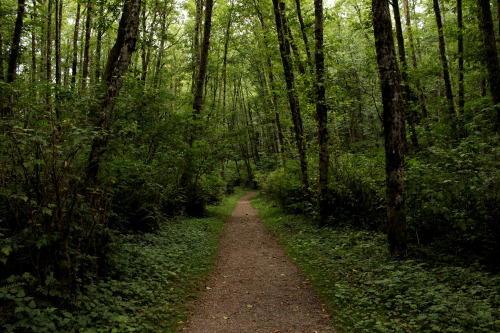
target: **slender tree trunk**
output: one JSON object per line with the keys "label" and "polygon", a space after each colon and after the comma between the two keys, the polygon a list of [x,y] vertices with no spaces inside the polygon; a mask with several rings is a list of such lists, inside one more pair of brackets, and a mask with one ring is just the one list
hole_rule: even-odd
{"label": "slender tree trunk", "polygon": [[192,78],[192,83],[191,90],[193,94],[196,88],[196,80],[198,73],[198,67],[200,63],[200,56],[201,58],[200,49],[200,39],[202,26],[203,12],[203,0],[195,0],[196,4],[196,13],[195,28],[193,42],[194,67]]}
{"label": "slender tree trunk", "polygon": [[73,40],[73,48],[72,65],[72,69],[71,86],[74,90],[76,83],[77,68],[78,60],[78,45],[79,31],[80,15],[81,7],[79,2],[77,2],[77,9],[74,29]]}
{"label": "slender tree trunk", "polygon": [[55,76],[57,88],[56,89],[56,102],[55,109],[56,119],[60,119],[60,110],[58,98],[58,92],[61,87],[62,80],[61,69],[61,32],[62,18],[63,0],[55,0]]}
{"label": "slender tree trunk", "polygon": [[82,81],[82,90],[86,90],[88,86],[87,85],[89,77],[89,71],[90,47],[92,27],[92,22],[93,18],[92,14],[93,8],[93,0],[88,0],[86,8],[87,13],[85,25],[85,33],[84,50],[83,54],[82,75],[81,79]]}
{"label": "slender tree trunk", "polygon": [[[276,86],[274,76],[272,63],[271,58],[267,52],[266,55],[266,63],[268,72],[269,82],[269,86],[267,87],[267,91],[270,98],[269,99],[273,109],[274,113],[274,121],[276,133],[277,145],[278,151],[283,165],[286,165],[285,151],[283,129],[282,131],[280,116],[278,108],[278,102],[276,94]],[[267,31],[265,21],[263,16],[256,1],[254,1],[254,5],[263,31]],[[267,50],[269,46],[269,41],[266,34],[264,34],[264,44]]]}
{"label": "slender tree trunk", "polygon": [[[46,49],[46,83],[51,86],[52,82],[52,29],[53,3],[54,0],[48,0],[48,10],[47,29],[46,34],[47,32]],[[50,90],[46,94],[46,104],[49,114],[52,110],[52,96]]]}
{"label": "slender tree trunk", "polygon": [[193,106],[194,114],[196,118],[200,116],[202,111],[203,103],[203,91],[205,80],[208,62],[208,58],[210,43],[210,36],[211,32],[212,18],[213,0],[206,0],[205,15],[204,29],[203,34],[203,38],[201,47],[200,60],[195,81],[194,97]]}
{"label": "slender tree trunk", "polygon": [[109,135],[108,133],[111,127],[112,114],[115,102],[123,84],[124,76],[131,62],[132,55],[135,49],[139,24],[139,17],[141,4],[141,0],[129,0],[124,3],[122,14],[119,24],[116,40],[108,56],[107,63],[103,75],[103,79],[106,84],[106,92],[99,111],[99,118],[96,123],[96,127],[99,133],[93,140],[89,156],[86,173],[86,187],[91,188],[97,186],[97,179],[102,157],[108,145]]}
{"label": "slender tree trunk", "polygon": [[281,58],[285,77],[287,93],[294,128],[296,143],[299,154],[299,160],[300,164],[302,185],[305,193],[309,193],[309,186],[308,171],[306,153],[306,146],[304,140],[302,119],[300,109],[299,102],[295,87],[295,77],[292,64],[290,45],[289,41],[286,37],[286,28],[284,25],[283,9],[285,4],[279,1],[281,0],[273,0],[273,4],[278,38]]}
{"label": "slender tree trunk", "polygon": [[406,116],[410,130],[410,138],[412,146],[416,149],[419,149],[419,144],[415,126],[416,124],[416,119],[414,105],[418,103],[415,97],[416,97],[410,86],[408,72],[408,67],[402,27],[398,0],[392,0],[392,5],[394,14],[394,18],[396,30],[396,36],[398,47],[399,58],[401,65],[401,74],[402,84],[404,85],[403,94],[403,101],[405,105]]}
{"label": "slender tree trunk", "polygon": [[459,114],[463,114],[464,110],[465,103],[464,84],[464,55],[463,34],[464,30],[463,21],[463,15],[462,0],[457,0],[457,12],[458,34],[458,41],[457,39],[458,45],[458,110]]}
{"label": "slender tree trunk", "polygon": [[314,0],[315,26],[315,58],[316,80],[316,113],[318,125],[319,159],[319,201],[320,224],[326,225],[329,214],[328,189],[329,177],[329,155],[328,146],[329,142],[327,113],[328,109],[326,102],[325,72],[323,38],[323,0]]}
{"label": "slender tree trunk", "polygon": [[[408,0],[403,0],[405,20],[405,23],[407,31],[410,52],[413,70],[418,68],[416,51],[415,50],[415,45],[412,28],[410,14],[410,10]],[[418,95],[421,117],[427,120],[427,111],[425,101],[425,97],[423,89],[421,84],[420,79],[417,78],[416,83],[416,87]]]}
{"label": "slender tree trunk", "polygon": [[443,26],[441,16],[441,12],[438,0],[433,0],[433,6],[435,14],[438,31],[439,47],[443,72],[443,77],[445,85],[445,89],[448,107],[448,112],[447,116],[452,126],[453,133],[457,134],[456,133],[456,115],[455,110],[454,101],[449,70],[448,62],[446,54],[446,46],[444,37]]}
{"label": "slender tree trunk", "polygon": [[[36,77],[37,72],[36,45],[36,40],[35,29],[32,29],[31,34],[31,82],[34,83],[37,81],[37,75]],[[33,10],[31,15],[31,19],[34,20],[37,15],[37,4],[36,0],[33,0]]]}
{"label": "slender tree trunk", "polygon": [[223,65],[222,72],[222,79],[223,83],[222,92],[222,107],[224,110],[226,106],[227,80],[227,62],[228,48],[231,35],[232,14],[232,10],[230,10],[225,33],[224,40],[223,62],[222,67]]}
{"label": "slender tree trunk", "polygon": [[18,0],[18,4],[16,20],[15,25],[11,47],[11,51],[9,57],[7,73],[7,82],[10,83],[14,81],[20,54],[21,42],[20,44],[23,26],[23,22],[25,10],[25,0]]}
{"label": "slender tree trunk", "polygon": [[197,172],[195,154],[193,151],[194,144],[199,135],[201,128],[199,122],[201,118],[203,107],[203,100],[210,44],[213,4],[213,0],[206,0],[205,17],[203,27],[203,36],[201,46],[201,51],[198,59],[199,63],[195,63],[193,89],[193,110],[192,115],[195,122],[188,136],[188,142],[189,148],[186,152],[185,159],[185,167],[180,178],[180,186],[185,192],[187,199],[185,208],[188,215],[201,215],[204,211],[204,203],[200,201],[196,174]]}
{"label": "slender tree trunk", "polygon": [[306,69],[301,59],[300,53],[296,44],[292,33],[290,27],[289,27],[287,18],[285,14],[285,4],[284,2],[280,2],[280,7],[281,5],[283,23],[284,31],[284,35],[286,39],[287,39],[293,53],[295,61],[295,63],[300,74],[305,75],[306,73]]}
{"label": "slender tree trunk", "polygon": [[372,0],[373,25],[374,29],[377,58],[379,69],[384,112],[383,117],[385,142],[386,162],[387,202],[387,230],[389,250],[392,255],[399,256],[403,254],[406,248],[406,218],[404,194],[404,172],[403,165],[405,148],[403,103],[400,88],[400,78],[393,38],[388,0]]}
{"label": "slender tree trunk", "polygon": [[[0,80],[4,80],[5,78],[4,60],[3,45],[3,33],[2,20],[0,20]],[[2,5],[0,2],[0,13],[2,10]],[[0,99],[0,109],[1,107],[1,97]],[[0,88],[0,93],[2,92]]]}
{"label": "slender tree trunk", "polygon": [[[101,26],[99,26],[98,29],[96,40],[95,64],[95,82],[97,83],[100,81],[101,77],[101,66],[102,44],[102,39],[104,32],[104,28]],[[102,16],[104,13],[104,5],[102,1],[99,10],[99,14]]]}
{"label": "slender tree trunk", "polygon": [[311,53],[309,48],[309,44],[308,37],[306,31],[305,25],[303,20],[301,7],[300,0],[295,0],[296,7],[298,19],[299,21],[302,38],[305,46],[306,53],[308,64],[311,68],[312,66],[312,60]]}
{"label": "slender tree trunk", "polygon": [[500,0],[497,0],[497,7],[496,5],[497,9],[497,19],[499,30],[498,29],[499,34],[498,39],[500,42]]}
{"label": "slender tree trunk", "polygon": [[[488,0],[476,0],[479,8],[479,16],[480,28],[483,37],[484,51],[484,59],[487,68],[490,91],[493,100],[493,104],[496,105],[500,103],[500,71],[493,24],[491,12],[490,3]],[[496,106],[497,113],[496,124],[497,130],[500,130],[500,106]]]}
{"label": "slender tree trunk", "polygon": [[[15,80],[18,63],[20,55],[21,41],[21,37],[23,26],[23,22],[25,11],[25,0],[18,0],[17,14],[16,18],[8,64],[7,73],[7,83],[11,83]],[[13,112],[14,96],[12,91],[3,92],[3,87],[0,91],[1,95],[0,98],[0,102],[1,112],[0,116],[4,117],[11,116]],[[3,75],[3,60],[1,57],[2,67],[2,77]]]}

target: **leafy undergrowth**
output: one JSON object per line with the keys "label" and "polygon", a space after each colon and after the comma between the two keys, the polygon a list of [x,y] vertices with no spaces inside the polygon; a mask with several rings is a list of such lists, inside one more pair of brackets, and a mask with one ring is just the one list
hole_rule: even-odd
{"label": "leafy undergrowth", "polygon": [[266,226],[285,248],[292,258],[312,281],[323,300],[329,308],[335,323],[344,332],[491,332],[500,332],[500,276],[483,271],[478,267],[464,267],[440,265],[434,265],[414,260],[394,260],[388,255],[384,235],[372,232],[352,230],[343,228],[329,228],[319,229],[307,217],[287,214],[281,209],[274,207],[262,197],[258,197],[252,201],[259,210]]}
{"label": "leafy undergrowth", "polygon": [[[238,189],[235,194],[223,200],[220,205],[207,207],[209,217],[203,218],[180,218],[164,220],[157,233],[126,235],[121,234],[114,237],[110,266],[110,276],[95,284],[86,285],[83,292],[64,309],[51,306],[47,306],[47,302],[30,296],[25,290],[25,282],[12,283],[9,287],[0,290],[0,298],[7,299],[16,303],[15,313],[17,321],[4,324],[3,329],[7,332],[172,332],[177,331],[180,322],[185,321],[190,302],[199,291],[199,284],[210,272],[214,266],[215,258],[224,221],[235,207],[237,199],[243,192]],[[29,281],[28,275],[22,278]],[[0,312],[0,325],[2,321]]]}

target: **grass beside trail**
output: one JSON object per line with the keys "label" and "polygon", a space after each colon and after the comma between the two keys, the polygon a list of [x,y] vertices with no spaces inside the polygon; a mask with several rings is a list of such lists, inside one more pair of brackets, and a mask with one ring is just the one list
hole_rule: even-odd
{"label": "grass beside trail", "polygon": [[[176,332],[182,322],[186,320],[188,310],[194,297],[199,293],[201,283],[210,273],[214,267],[219,242],[225,219],[230,215],[243,191],[238,189],[235,194],[223,200],[220,205],[208,207],[209,216],[205,218],[185,218],[167,219],[161,222],[160,230],[155,233],[123,235],[118,233],[112,240],[109,267],[109,276],[96,283],[85,285],[84,290],[64,308],[58,308],[36,301],[31,297],[25,296],[22,289],[14,297],[17,304],[16,313],[27,313],[18,322],[0,327],[0,331],[11,332],[119,332]],[[9,292],[0,290],[5,294]]]}
{"label": "grass beside trail", "polygon": [[335,325],[342,329],[342,332],[417,332],[421,333],[432,332],[500,332],[500,276],[485,272],[476,267],[437,266],[411,260],[395,260],[388,256],[385,236],[378,233],[340,228],[326,228],[320,229],[307,217],[289,214],[278,208],[260,195],[252,201],[270,232],[279,240],[291,257],[310,279],[324,302],[329,308]]}

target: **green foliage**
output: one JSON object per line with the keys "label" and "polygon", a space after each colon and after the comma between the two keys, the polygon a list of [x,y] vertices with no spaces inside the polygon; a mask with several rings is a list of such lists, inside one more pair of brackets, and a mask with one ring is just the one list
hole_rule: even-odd
{"label": "green foliage", "polygon": [[478,267],[465,267],[436,265],[411,259],[400,261],[396,261],[387,254],[384,236],[378,233],[358,231],[348,228],[326,228],[320,229],[307,217],[287,214],[280,208],[272,207],[261,196],[253,201],[259,210],[267,228],[276,236],[287,251],[311,280],[335,319],[335,323],[345,332],[397,332],[401,331],[430,332],[497,332],[500,328],[500,277],[480,270]]}
{"label": "green foliage", "polygon": [[446,148],[432,147],[407,160],[407,201],[409,220],[409,226],[420,242],[428,242],[436,238],[445,239],[441,245],[445,247],[452,241],[457,252],[461,250],[475,251],[481,254],[493,263],[497,260],[499,245],[498,240],[500,236],[498,224],[500,216],[500,175],[498,162],[500,158],[500,150],[497,145],[491,144],[477,137],[469,137],[460,142],[456,147]]}
{"label": "green foliage", "polygon": [[383,165],[380,155],[370,156],[365,156],[361,154],[352,154],[346,153],[336,157],[332,162],[330,184],[329,183],[330,210],[334,224],[351,225],[364,228],[377,230],[382,227],[385,216],[385,194],[382,190],[385,184]]}
{"label": "green foliage", "polygon": [[300,170],[297,164],[291,162],[285,166],[269,173],[260,172],[256,174],[256,180],[263,192],[278,204],[293,212],[301,213],[312,212],[312,205],[308,194],[305,192],[300,179]]}
{"label": "green foliage", "polygon": [[[229,216],[242,192],[239,189],[233,197],[225,198],[219,206],[211,206],[207,208],[210,217],[202,219],[184,218],[162,219],[157,233],[149,233],[125,235],[119,234],[112,236],[108,263],[108,276],[85,285],[75,298],[63,305],[43,297],[38,290],[33,289],[34,278],[26,273],[21,276],[11,276],[0,289],[0,326],[6,332],[52,332],[56,331],[75,332],[140,332],[177,331],[179,321],[184,321],[191,299],[199,292],[198,283],[207,276],[214,264],[224,220]],[[47,287],[56,281],[47,280]]]}

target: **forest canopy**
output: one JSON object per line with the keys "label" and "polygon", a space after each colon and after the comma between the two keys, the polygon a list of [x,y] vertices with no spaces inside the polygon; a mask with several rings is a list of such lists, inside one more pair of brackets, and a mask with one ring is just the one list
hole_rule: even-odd
{"label": "forest canopy", "polygon": [[43,290],[62,303],[83,290],[83,286],[109,275],[112,240],[121,235],[157,232],[164,218],[182,215],[205,217],[207,205],[216,203],[239,186],[258,188],[278,205],[316,220],[319,227],[345,227],[387,232],[390,252],[395,256],[424,255],[423,246],[497,271],[500,240],[500,73],[497,50],[500,45],[500,1],[470,0],[340,0],[332,1],[186,0],[1,0],[0,15],[0,279],[5,286],[28,281],[29,288]]}

